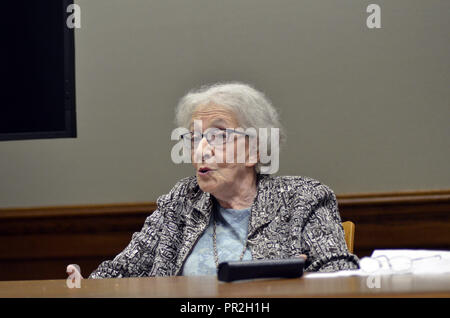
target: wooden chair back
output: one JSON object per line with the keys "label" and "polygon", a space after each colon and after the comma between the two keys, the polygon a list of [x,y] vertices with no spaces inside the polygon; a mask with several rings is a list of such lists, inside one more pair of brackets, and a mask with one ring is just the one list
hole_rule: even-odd
{"label": "wooden chair back", "polygon": [[350,253],[353,253],[354,247],[354,241],[355,225],[354,223],[350,221],[347,221],[342,223],[345,235],[345,239],[347,246],[348,249]]}

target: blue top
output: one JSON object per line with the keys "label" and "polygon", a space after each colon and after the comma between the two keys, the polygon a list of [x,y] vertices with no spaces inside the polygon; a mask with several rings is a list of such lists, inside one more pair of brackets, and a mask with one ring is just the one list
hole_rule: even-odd
{"label": "blue top", "polygon": [[[226,261],[238,261],[242,253],[247,237],[250,212],[250,208],[240,210],[230,209],[226,209],[216,204],[210,219],[209,224],[206,230],[199,239],[190,254],[186,260],[181,274],[185,276],[206,275],[218,275],[214,258],[213,239],[213,222],[215,216],[216,222],[216,238],[219,263]],[[252,257],[250,249],[247,247],[243,260],[251,260]]]}

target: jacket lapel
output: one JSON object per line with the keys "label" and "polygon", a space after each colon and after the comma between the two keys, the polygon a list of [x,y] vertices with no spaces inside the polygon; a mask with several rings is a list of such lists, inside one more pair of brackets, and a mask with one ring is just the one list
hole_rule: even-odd
{"label": "jacket lapel", "polygon": [[252,205],[251,210],[251,218],[249,223],[248,234],[248,238],[251,239],[258,229],[269,223],[273,220],[274,214],[276,214],[277,209],[273,206],[274,202],[273,191],[270,190],[271,183],[270,181],[272,177],[265,175],[258,175],[257,195]]}

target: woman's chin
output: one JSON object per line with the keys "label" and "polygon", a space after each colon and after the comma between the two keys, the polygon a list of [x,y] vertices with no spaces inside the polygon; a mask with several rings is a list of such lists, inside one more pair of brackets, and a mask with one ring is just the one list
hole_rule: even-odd
{"label": "woman's chin", "polygon": [[203,192],[207,192],[209,193],[213,192],[216,187],[215,188],[214,182],[210,181],[201,180],[203,179],[197,175],[197,181],[200,188]]}

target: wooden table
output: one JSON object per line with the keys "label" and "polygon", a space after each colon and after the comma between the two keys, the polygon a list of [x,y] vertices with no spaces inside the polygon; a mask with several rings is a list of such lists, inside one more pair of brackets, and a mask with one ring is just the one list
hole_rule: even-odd
{"label": "wooden table", "polygon": [[219,282],[214,276],[192,277],[159,277],[104,279],[82,279],[80,288],[68,288],[65,280],[7,281],[0,282],[0,297],[41,298],[53,297],[62,298],[94,298],[115,297],[128,298],[132,297],[171,298],[254,298],[267,297],[271,298],[314,297],[450,297],[450,275],[414,275],[382,276],[380,282],[380,288],[368,288],[367,277],[349,277],[313,278],[307,272],[302,278],[294,279],[278,279],[245,281],[229,283]]}

